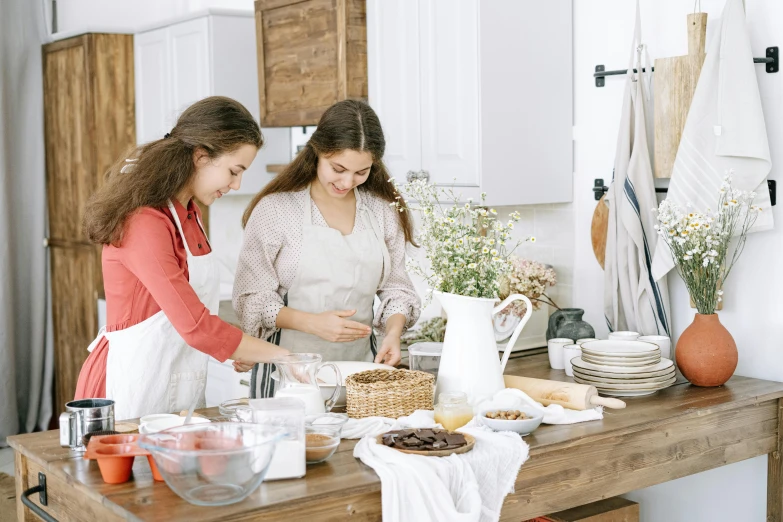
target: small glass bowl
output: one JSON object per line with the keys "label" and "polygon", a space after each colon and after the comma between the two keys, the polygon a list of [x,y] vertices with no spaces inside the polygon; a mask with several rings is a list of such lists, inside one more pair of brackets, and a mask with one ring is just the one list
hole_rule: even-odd
{"label": "small glass bowl", "polygon": [[229,418],[232,420],[237,420],[236,411],[239,408],[249,408],[249,398],[239,398],[225,401],[219,405],[219,411],[221,415]]}
{"label": "small glass bowl", "polygon": [[307,464],[313,464],[323,462],[332,456],[340,444],[340,434],[341,428],[326,425],[316,426],[305,426],[306,454],[306,460]]}
{"label": "small glass bowl", "polygon": [[343,428],[349,419],[348,415],[339,413],[324,413],[320,414],[308,415],[305,418],[305,426],[320,427],[330,427],[338,429],[338,437],[340,437]]}

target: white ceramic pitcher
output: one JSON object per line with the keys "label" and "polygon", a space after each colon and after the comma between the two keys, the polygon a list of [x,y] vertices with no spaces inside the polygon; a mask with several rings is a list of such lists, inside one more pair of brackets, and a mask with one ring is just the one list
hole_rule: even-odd
{"label": "white ceramic pitcher", "polygon": [[[436,388],[436,399],[441,392],[460,391],[467,394],[469,403],[474,406],[505,388],[503,377],[504,370],[513,346],[532,313],[532,304],[528,298],[519,294],[513,294],[496,306],[497,299],[469,297],[435,291],[435,295],[448,315],[443,349],[438,374]],[[500,312],[513,302],[523,300],[527,306],[526,313],[517,326],[504,350],[502,361],[499,361],[497,345],[494,334],[492,316]]]}

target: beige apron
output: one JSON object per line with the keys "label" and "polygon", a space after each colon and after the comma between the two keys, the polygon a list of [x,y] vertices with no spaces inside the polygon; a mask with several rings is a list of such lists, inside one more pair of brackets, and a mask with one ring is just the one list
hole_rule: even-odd
{"label": "beige apron", "polygon": [[[376,219],[363,203],[360,191],[354,188],[356,200],[356,220],[362,220],[365,230],[345,235],[333,228],[314,225],[312,219],[310,190],[308,187],[302,222],[302,249],[297,273],[286,296],[286,306],[304,312],[316,314],[326,311],[356,310],[355,316],[347,318],[372,327],[374,298],[389,268],[389,253]],[[373,338],[363,338],[352,342],[334,343],[297,330],[282,329],[269,340],[295,353],[320,353],[326,361],[373,361]],[[251,395],[255,397],[271,397],[274,392],[274,384],[271,378],[272,365],[257,365],[252,372]]]}

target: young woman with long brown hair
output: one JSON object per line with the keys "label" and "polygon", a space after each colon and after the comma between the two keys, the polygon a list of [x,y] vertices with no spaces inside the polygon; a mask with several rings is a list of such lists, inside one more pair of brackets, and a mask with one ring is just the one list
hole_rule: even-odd
{"label": "young woman with long brown hair", "polygon": [[199,406],[204,406],[204,385],[209,355],[221,361],[231,359],[264,363],[289,351],[243,333],[217,317],[219,290],[218,266],[201,222],[197,201],[207,205],[240,186],[242,175],[254,160],[263,140],[258,124],[240,103],[225,97],[209,97],[194,104],[183,112],[174,128],[164,138],[142,145],[118,161],[109,171],[106,182],[91,198],[85,212],[84,227],[90,241],[103,245],[102,260],[108,323],[89,348],[91,352],[81,370],[76,391],[76,399],[102,397],[115,399],[115,418],[124,419],[155,413],[178,411],[187,408],[200,390]]}
{"label": "young woman with long brown hair", "polygon": [[[405,269],[405,245],[413,242],[412,226],[407,213],[396,212],[390,205],[398,196],[383,163],[385,140],[377,115],[366,103],[353,100],[339,102],[325,111],[308,143],[285,169],[253,199],[244,215],[245,235],[235,279],[233,302],[244,331],[290,348],[294,352],[314,352],[322,354],[325,360],[353,360],[382,362],[393,365],[400,361],[400,336],[419,316],[420,300]],[[254,367],[250,396],[266,397],[274,394],[270,364]],[[381,346],[375,350],[373,327],[385,334]],[[373,315],[373,304],[376,294],[380,299],[380,308]]]}

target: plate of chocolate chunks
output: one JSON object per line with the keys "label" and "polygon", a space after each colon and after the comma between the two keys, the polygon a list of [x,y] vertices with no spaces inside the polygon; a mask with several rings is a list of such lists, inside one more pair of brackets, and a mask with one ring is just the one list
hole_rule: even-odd
{"label": "plate of chocolate chunks", "polygon": [[402,429],[388,432],[377,437],[378,443],[405,453],[429,456],[444,456],[465,453],[471,450],[475,444],[475,440],[471,435],[440,429]]}

